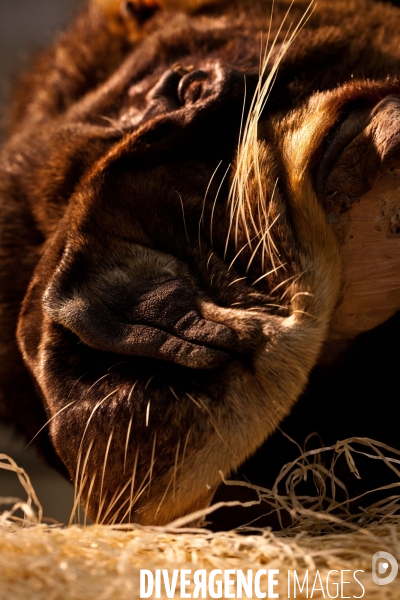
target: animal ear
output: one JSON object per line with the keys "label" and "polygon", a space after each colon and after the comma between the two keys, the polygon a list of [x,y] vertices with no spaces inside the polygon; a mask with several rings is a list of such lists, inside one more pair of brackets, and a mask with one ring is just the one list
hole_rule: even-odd
{"label": "animal ear", "polygon": [[172,10],[190,12],[198,11],[210,5],[214,6],[228,2],[228,0],[162,0],[163,7],[168,10]]}
{"label": "animal ear", "polygon": [[120,3],[120,11],[123,17],[133,19],[140,25],[144,24],[148,20],[163,7],[163,0],[128,0]]}
{"label": "animal ear", "polygon": [[209,5],[222,4],[228,0],[132,0],[128,1],[120,0],[92,0],[92,3],[98,6],[107,17],[115,17],[121,15],[126,17],[135,19],[140,24],[142,24],[160,10],[165,10],[189,12],[196,11]]}
{"label": "animal ear", "polygon": [[[349,127],[359,126],[361,130],[341,151],[337,159],[330,166],[330,172],[325,181],[323,195],[328,198],[331,205],[339,206],[342,201],[345,206],[352,199],[358,199],[370,190],[376,182],[381,167],[390,159],[400,154],[400,95],[387,95],[372,110],[366,109],[361,115],[361,128],[358,124],[357,115],[350,115],[342,126],[344,131]],[[331,152],[346,139],[346,132],[342,138],[342,133],[339,128],[335,142],[331,144]]]}
{"label": "animal ear", "polygon": [[84,344],[99,350],[120,354],[144,356],[173,362],[189,368],[206,369],[220,367],[227,361],[229,351],[233,351],[237,343],[236,335],[229,327],[204,319],[197,308],[194,289],[189,280],[178,274],[174,264],[174,259],[140,247],[132,261],[125,259],[125,265],[103,261],[101,268],[79,252],[74,255],[67,249],[54,277],[48,286],[43,297],[45,311],[52,321],[63,326],[77,335]]}
{"label": "animal ear", "polygon": [[100,10],[105,16],[107,20],[112,26],[117,27],[123,23],[135,29],[139,28],[144,24],[160,10],[164,8],[164,0],[132,0],[128,1],[124,0],[91,0],[91,4]]}

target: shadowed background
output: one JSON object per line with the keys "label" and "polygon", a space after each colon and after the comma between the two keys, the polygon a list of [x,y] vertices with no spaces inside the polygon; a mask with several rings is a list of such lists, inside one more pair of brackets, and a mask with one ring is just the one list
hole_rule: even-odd
{"label": "shadowed background", "polygon": [[[20,71],[29,66],[33,55],[52,42],[65,27],[83,2],[79,0],[0,0],[0,119],[3,127],[5,111],[14,79]],[[22,467],[27,471],[44,509],[44,515],[68,523],[73,501],[73,487],[54,471],[40,462],[36,456],[34,449],[29,448],[25,450],[26,442],[15,437],[12,431],[0,425],[0,453],[7,453]],[[0,496],[26,498],[15,474],[0,470]],[[0,140],[3,140],[2,130]]]}

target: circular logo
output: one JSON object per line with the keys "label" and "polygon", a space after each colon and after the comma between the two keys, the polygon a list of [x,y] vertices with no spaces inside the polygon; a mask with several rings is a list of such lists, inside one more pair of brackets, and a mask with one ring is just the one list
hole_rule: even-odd
{"label": "circular logo", "polygon": [[[375,584],[380,585],[386,585],[392,582],[396,577],[398,573],[398,565],[397,560],[389,553],[384,551],[380,551],[375,553],[372,559],[372,577]],[[387,574],[385,573],[389,573],[384,577],[378,577],[378,574],[381,575]],[[391,567],[389,571],[389,566]]]}

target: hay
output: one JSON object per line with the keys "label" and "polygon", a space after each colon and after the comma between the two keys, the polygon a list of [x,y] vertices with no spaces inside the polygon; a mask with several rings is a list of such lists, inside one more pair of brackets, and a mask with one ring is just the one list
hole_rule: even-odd
{"label": "hay", "polygon": [[[356,455],[361,452],[372,460],[379,460],[394,473],[395,481],[385,489],[394,489],[399,485],[398,452],[371,440],[354,438],[330,447],[301,453],[298,459],[283,468],[274,489],[255,488],[262,502],[266,497],[278,512],[285,508],[292,516],[293,524],[281,532],[253,529],[248,536],[238,532],[218,533],[179,527],[193,520],[193,516],[178,521],[165,528],[138,527],[114,527],[97,525],[65,527],[43,521],[40,505],[26,473],[5,455],[0,455],[0,467],[14,471],[27,495],[26,500],[0,498],[3,510],[0,516],[0,598],[5,600],[68,599],[81,600],[139,599],[139,569],[167,569],[172,576],[173,569],[208,570],[241,569],[246,574],[248,569],[279,569],[278,584],[273,590],[282,598],[288,598],[288,570],[291,574],[291,597],[293,597],[293,570],[301,583],[307,570],[310,579],[308,595],[297,590],[296,598],[327,598],[326,577],[330,570],[338,570],[330,576],[329,591],[335,597],[334,582],[340,582],[340,572],[345,570],[343,595],[349,597],[363,597],[369,600],[400,598],[400,576],[388,585],[379,586],[372,582],[372,556],[381,549],[400,558],[400,534],[399,497],[394,495],[374,504],[356,515],[348,513],[347,504],[335,501],[335,488],[341,485],[334,474],[334,467],[339,456],[344,453],[351,471],[357,476]],[[318,485],[319,494],[313,498],[296,496],[296,484],[311,474]],[[327,467],[322,459],[327,452],[333,452],[332,463]],[[276,491],[282,481],[288,494],[280,496]],[[355,570],[364,570],[356,576],[366,591],[351,576]],[[267,580],[263,577],[260,588],[267,593]],[[175,597],[180,598],[179,577]],[[161,585],[161,598],[167,597]],[[194,589],[193,585],[187,587],[187,593]]]}

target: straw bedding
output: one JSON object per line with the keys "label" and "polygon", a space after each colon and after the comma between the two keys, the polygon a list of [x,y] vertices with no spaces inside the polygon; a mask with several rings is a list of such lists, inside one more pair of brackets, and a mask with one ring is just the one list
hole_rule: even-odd
{"label": "straw bedding", "polygon": [[[131,526],[122,528],[96,525],[63,527],[43,518],[40,504],[25,472],[5,455],[0,455],[0,468],[15,471],[27,497],[20,501],[14,498],[1,498],[0,535],[0,600],[39,599],[132,599],[139,598],[139,569],[167,569],[172,575],[173,569],[205,569],[209,572],[213,569],[253,569],[279,569],[278,583],[273,590],[282,598],[288,598],[287,573],[296,570],[300,582],[308,570],[310,584],[308,593],[297,590],[296,598],[329,598],[325,582],[328,572],[336,569],[339,573],[330,574],[329,592],[334,598],[337,589],[333,584],[340,581],[340,570],[346,570],[343,597],[363,597],[369,600],[400,598],[400,576],[389,585],[379,586],[372,581],[372,556],[381,549],[400,559],[400,519],[398,511],[400,497],[395,493],[400,483],[398,468],[400,453],[372,440],[355,438],[338,443],[332,447],[302,453],[297,460],[283,468],[278,482],[272,490],[256,489],[260,501],[268,500],[279,513],[284,508],[292,515],[292,525],[283,531],[273,532],[269,529],[214,533],[188,527],[194,516],[174,522],[165,528]],[[335,475],[335,463],[343,453],[352,472],[357,476],[357,456],[360,452],[371,459],[382,461],[382,469],[391,469],[394,482],[386,487],[388,496],[356,514],[348,512],[348,503],[339,503],[335,498],[335,490],[340,484]],[[310,497],[296,495],[297,482],[311,476],[318,482],[318,495]],[[366,592],[350,575],[357,570],[363,570],[356,575]],[[278,494],[277,489],[283,481],[286,494]],[[261,590],[268,592],[265,578],[261,582]],[[179,577],[175,597],[180,598]],[[323,458],[332,455],[330,466]],[[161,598],[167,597],[162,585]],[[342,597],[339,585],[338,597]]]}

